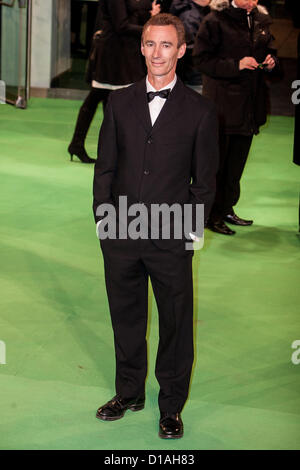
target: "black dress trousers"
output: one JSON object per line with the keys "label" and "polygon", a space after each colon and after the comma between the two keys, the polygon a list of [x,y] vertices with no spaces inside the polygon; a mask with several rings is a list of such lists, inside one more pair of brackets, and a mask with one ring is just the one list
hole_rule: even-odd
{"label": "black dress trousers", "polygon": [[217,176],[217,188],[215,200],[210,217],[212,221],[223,219],[226,215],[230,214],[233,208],[238,202],[240,195],[240,182],[247,159],[250,149],[253,137],[252,135],[247,136],[231,134],[233,135],[220,134],[220,164]]}
{"label": "black dress trousers", "polygon": [[116,356],[116,392],[124,398],[138,397],[144,394],[147,371],[147,342],[146,337],[148,314],[148,279],[150,278],[158,309],[159,319],[159,343],[156,360],[156,375],[160,388],[158,401],[160,410],[168,413],[180,412],[187,398],[194,355],[193,344],[193,293],[192,270],[192,252],[185,250],[184,242],[180,241],[178,245],[169,249],[160,249],[152,240],[115,240],[107,239],[101,241],[105,270],[105,278],[114,335]]}

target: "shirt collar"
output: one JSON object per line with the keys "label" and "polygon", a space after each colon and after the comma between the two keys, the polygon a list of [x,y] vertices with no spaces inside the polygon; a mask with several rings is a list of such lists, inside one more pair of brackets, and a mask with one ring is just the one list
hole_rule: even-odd
{"label": "shirt collar", "polygon": [[147,92],[154,91],[152,92],[159,91],[166,89],[173,89],[177,81],[177,76],[175,73],[175,76],[173,80],[168,84],[159,90],[156,90],[151,84],[148,79],[148,75],[147,74],[146,81],[146,86]]}

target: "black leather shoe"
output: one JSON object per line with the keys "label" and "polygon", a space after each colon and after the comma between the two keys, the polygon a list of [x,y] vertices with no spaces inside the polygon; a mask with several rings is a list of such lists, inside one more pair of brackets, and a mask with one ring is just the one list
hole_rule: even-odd
{"label": "black leather shoe", "polygon": [[236,232],[232,230],[221,220],[220,221],[216,221],[208,222],[207,227],[208,228],[214,232],[226,235],[234,235]]}
{"label": "black leather shoe", "polygon": [[161,413],[161,416],[159,424],[159,436],[163,439],[181,438],[183,435],[183,423],[181,419],[180,413],[168,414],[170,413]]}
{"label": "black leather shoe", "polygon": [[145,404],[145,398],[144,396],[136,398],[130,399],[123,399],[117,395],[108,402],[97,410],[96,417],[103,420],[112,421],[117,420],[123,417],[127,409],[129,409],[132,411],[138,411],[143,409]]}
{"label": "black leather shoe", "polygon": [[224,221],[228,222],[228,223],[240,226],[248,226],[253,224],[253,220],[246,220],[239,217],[233,212],[232,214],[229,214],[224,217]]}

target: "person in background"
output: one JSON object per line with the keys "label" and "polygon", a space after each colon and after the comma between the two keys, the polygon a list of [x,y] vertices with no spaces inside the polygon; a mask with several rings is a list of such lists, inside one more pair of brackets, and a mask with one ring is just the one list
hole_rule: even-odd
{"label": "person in background", "polygon": [[245,220],[237,216],[233,209],[240,197],[240,182],[252,142],[253,135],[258,134],[260,126],[266,122],[267,110],[267,92],[264,75],[274,69],[276,63],[275,52],[272,47],[273,37],[270,31],[271,20],[266,9],[258,5],[258,0],[212,0],[210,4],[211,13],[206,16],[200,26],[194,46],[195,62],[203,74],[203,94],[216,103],[218,109],[220,126],[220,165],[217,178],[217,189],[215,201],[207,227],[216,232],[225,235],[234,235],[235,231],[228,227],[225,222],[241,226],[247,226],[252,224],[253,220]]}
{"label": "person in background", "polygon": [[210,11],[209,4],[211,0],[173,0],[170,7],[170,13],[179,17],[183,23],[185,28],[186,34],[187,48],[186,53],[182,60],[178,63],[177,70],[178,75],[186,85],[191,87],[200,92],[202,91],[202,81],[201,74],[194,65],[193,54],[193,49],[195,40],[200,24],[203,19]]}
{"label": "person in background", "polygon": [[[293,161],[296,165],[300,165],[300,103],[299,103],[295,105],[295,123],[294,140]],[[297,79],[300,84],[300,34],[299,32],[298,39],[298,49],[297,70]],[[300,193],[299,195],[299,234],[300,232]],[[298,92],[298,96],[299,98],[299,94]]]}
{"label": "person in background", "polygon": [[84,146],[85,140],[91,123],[99,104],[102,100],[104,109],[110,91],[127,86],[141,79],[145,74],[145,67],[140,50],[141,35],[143,26],[149,18],[160,12],[160,5],[151,0],[100,0],[98,8],[94,38],[87,69],[87,80],[91,85],[91,89],[80,109],[72,139],[68,147],[68,151],[72,161],[75,154],[83,163],[94,163],[95,159],[89,157]]}

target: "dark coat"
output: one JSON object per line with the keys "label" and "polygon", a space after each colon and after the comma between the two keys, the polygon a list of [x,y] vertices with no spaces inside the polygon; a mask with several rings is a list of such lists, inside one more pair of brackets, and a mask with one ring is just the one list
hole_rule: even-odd
{"label": "dark coat", "polygon": [[[295,105],[295,122],[294,143],[294,148],[293,159],[294,163],[300,165],[300,104],[296,104],[298,105]],[[300,80],[300,34],[299,32],[298,39],[298,53],[297,72],[297,79]],[[299,92],[297,95],[299,96]]]}
{"label": "dark coat", "polygon": [[152,0],[100,0],[95,30],[101,32],[93,42],[87,72],[87,79],[90,83],[93,80],[114,85],[127,85],[139,80],[145,75],[145,66],[144,59],[140,51],[141,35],[143,26],[151,16],[150,11],[152,7]]}
{"label": "dark coat", "polygon": [[202,7],[194,2],[193,0],[173,0],[173,1],[170,7],[170,13],[176,16],[178,16],[183,23],[185,28],[187,45],[193,46],[195,38],[198,32],[199,26],[205,15],[209,14],[210,8],[208,7]]}
{"label": "dark coat", "polygon": [[177,74],[182,79],[185,84],[193,86],[198,86],[202,84],[202,77],[200,72],[195,68],[192,54],[193,54],[194,41],[198,31],[199,26],[205,15],[207,15],[210,11],[210,7],[201,7],[192,0],[173,0],[173,1],[170,7],[170,13],[178,17],[184,23],[187,47],[186,54],[179,60],[177,67]]}
{"label": "dark coat", "polygon": [[[129,205],[140,202],[150,209],[150,204],[180,204],[191,203],[194,209],[196,204],[205,204],[205,218],[207,219],[214,199],[215,187],[215,177],[218,165],[217,118],[214,105],[197,93],[183,85],[179,78],[155,123],[152,127],[147,99],[145,78],[130,87],[110,93],[99,138],[98,157],[95,165],[94,184],[94,213],[96,222],[102,218],[96,215],[97,206],[106,202],[117,206],[119,196],[127,195]],[[162,241],[168,243],[170,239]]]}
{"label": "dark coat", "polygon": [[258,133],[259,127],[265,123],[267,112],[267,89],[264,78],[266,72],[260,69],[254,71],[246,70],[239,71],[239,61],[246,56],[252,56],[261,64],[269,53],[276,53],[272,48],[273,38],[269,29],[271,20],[264,7],[255,8],[251,14],[252,25],[251,32],[249,29],[246,10],[232,7],[229,2],[222,0],[214,0],[210,7],[218,8],[205,17],[199,29],[194,48],[195,63],[203,74],[203,94],[211,99],[217,104],[222,132],[229,134],[252,135]]}

